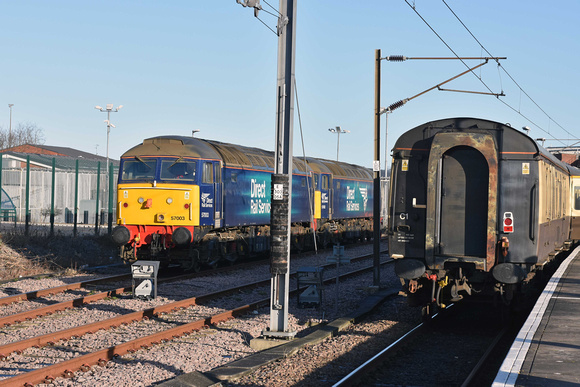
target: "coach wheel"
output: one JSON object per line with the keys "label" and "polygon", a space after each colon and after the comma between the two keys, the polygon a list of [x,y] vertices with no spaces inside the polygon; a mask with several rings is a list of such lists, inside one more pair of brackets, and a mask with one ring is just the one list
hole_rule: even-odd
{"label": "coach wheel", "polygon": [[302,252],[304,249],[304,236],[302,235],[297,235],[293,237],[293,246],[297,252]]}
{"label": "coach wheel", "polygon": [[422,319],[424,323],[428,323],[430,322],[432,317],[436,314],[437,310],[437,307],[435,303],[430,303],[422,307]]}
{"label": "coach wheel", "polygon": [[319,233],[319,242],[322,249],[327,249],[330,243],[330,238],[331,240],[329,233],[326,231]]}
{"label": "coach wheel", "polygon": [[190,271],[199,272],[201,268],[200,264],[197,258],[192,256],[180,261],[180,267],[186,271]]}

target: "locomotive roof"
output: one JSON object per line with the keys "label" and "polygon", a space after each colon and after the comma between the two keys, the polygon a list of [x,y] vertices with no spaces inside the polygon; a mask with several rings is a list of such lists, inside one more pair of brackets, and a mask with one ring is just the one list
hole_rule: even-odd
{"label": "locomotive roof", "polygon": [[[225,166],[274,170],[274,152],[264,150],[256,148],[185,136],[161,136],[146,139],[140,144],[130,149],[121,156],[122,158],[134,156],[150,156],[155,157],[170,156],[222,160]],[[372,179],[372,174],[369,169],[357,165],[315,158],[306,158],[307,165],[304,164],[304,159],[295,157],[293,161],[293,171],[305,173],[312,171],[316,173],[332,173],[338,177],[345,177],[361,179]]]}
{"label": "locomotive roof", "polygon": [[406,132],[397,140],[393,149],[393,154],[399,152],[402,154],[408,154],[412,152],[428,151],[435,135],[440,132],[473,132],[490,133],[494,136],[496,144],[500,153],[513,157],[522,158],[534,158],[540,155],[567,170],[574,175],[580,174],[580,169],[574,168],[559,160],[553,155],[530,137],[521,131],[515,129],[508,124],[504,124],[489,120],[476,118],[462,117],[457,118],[450,118],[432,121],[418,126]]}
{"label": "locomotive roof", "polygon": [[124,153],[121,157],[142,156],[152,156],[157,157],[164,156],[191,157],[209,159],[222,159],[212,146],[197,138],[181,136],[160,136],[143,140],[142,144],[137,145]]}

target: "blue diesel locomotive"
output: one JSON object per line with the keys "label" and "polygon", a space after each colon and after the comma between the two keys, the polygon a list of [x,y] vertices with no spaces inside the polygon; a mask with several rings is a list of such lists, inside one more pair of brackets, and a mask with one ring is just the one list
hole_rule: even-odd
{"label": "blue diesel locomotive", "polygon": [[[175,262],[187,269],[197,269],[203,264],[215,267],[221,260],[233,261],[239,258],[268,252],[270,248],[271,177],[274,171],[274,154],[265,150],[191,137],[175,136],[160,136],[145,140],[122,155],[117,190],[117,226],[113,231],[113,239],[120,247],[121,258],[129,262],[139,259],[155,259],[166,263]],[[315,158],[293,159],[292,182],[291,247],[297,250],[313,248],[315,240],[322,246],[338,241],[370,238],[372,231],[372,173],[369,169],[346,163]]]}

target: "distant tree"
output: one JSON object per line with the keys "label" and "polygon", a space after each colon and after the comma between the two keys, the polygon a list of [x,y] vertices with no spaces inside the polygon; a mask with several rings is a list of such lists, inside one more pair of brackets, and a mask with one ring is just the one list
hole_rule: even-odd
{"label": "distant tree", "polygon": [[[45,222],[47,217],[49,217],[51,213],[51,207],[41,208],[41,215],[43,218],[43,222]],[[60,216],[62,213],[62,209],[57,207],[55,207],[54,210],[55,217]]]}
{"label": "distant tree", "polygon": [[8,128],[0,127],[0,149],[4,149],[26,144],[39,145],[43,145],[45,140],[43,130],[34,123],[30,122],[26,122],[22,123],[20,122],[13,126],[11,132]]}

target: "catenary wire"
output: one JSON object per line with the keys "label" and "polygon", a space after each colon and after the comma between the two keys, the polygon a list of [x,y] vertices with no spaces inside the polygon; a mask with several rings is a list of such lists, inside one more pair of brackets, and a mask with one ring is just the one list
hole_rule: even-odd
{"label": "catenary wire", "polygon": [[[498,64],[498,69],[501,68],[520,90],[535,106],[553,122],[568,134],[574,136],[567,130],[563,127],[541,108],[537,102],[528,94],[502,65],[496,60]],[[445,0],[442,0],[449,10],[456,18],[473,38],[488,55],[492,56],[491,54],[475,36],[465,24],[447,3]]]}
{"label": "catenary wire", "polygon": [[[404,0],[407,4],[417,15],[442,42],[468,69],[469,67],[450,46],[435,30],[427,21],[417,10],[415,6],[410,4],[408,0]],[[549,136],[555,137],[539,125],[513,107],[502,99],[497,98],[499,101],[509,108],[523,117],[531,123]],[[472,71],[470,72],[487,88],[489,92],[493,93],[489,86],[476,74]],[[519,87],[517,83],[515,84]]]}
{"label": "catenary wire", "polygon": [[[314,218],[312,201],[310,184],[308,180],[308,166],[306,158],[302,125],[301,117],[298,98],[298,93],[296,84],[296,80],[294,77],[294,85],[296,104],[298,116],[300,132],[301,144],[302,144],[303,160],[305,168],[307,175],[306,181],[307,185],[308,195],[310,214],[311,218]],[[318,254],[318,251],[316,237],[316,232],[313,232],[313,238],[315,254]]]}

